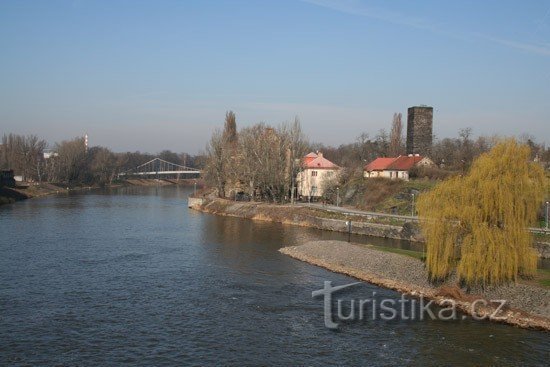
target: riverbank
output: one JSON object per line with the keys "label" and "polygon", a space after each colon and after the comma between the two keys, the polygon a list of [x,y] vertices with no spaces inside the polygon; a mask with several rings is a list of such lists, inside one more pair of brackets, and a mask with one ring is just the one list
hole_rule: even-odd
{"label": "riverbank", "polygon": [[26,186],[20,186],[13,188],[4,187],[0,188],[0,205],[12,203],[23,200],[51,195],[68,192],[70,189],[66,187],[48,183],[42,183],[40,184],[34,184]]}
{"label": "riverbank", "polygon": [[[386,218],[378,216],[361,215],[350,212],[346,213],[317,207],[297,204],[291,205],[272,204],[257,202],[238,202],[224,199],[209,197],[189,197],[188,206],[192,209],[216,215],[237,217],[247,219],[266,221],[314,228],[324,230],[370,236],[410,241],[418,243],[416,247],[422,248],[424,240],[418,223],[399,219],[390,215]],[[550,244],[541,241],[534,244],[534,248],[542,259],[550,258]],[[351,227],[346,223],[351,221]]]}
{"label": "riverbank", "polygon": [[[376,218],[326,210],[320,208],[297,204],[291,205],[274,204],[255,202],[239,202],[216,198],[189,198],[189,208],[212,214],[273,222],[314,228],[324,230],[356,234],[418,242],[422,242],[423,238],[417,223],[399,221],[392,218]],[[351,227],[345,222],[351,221]]]}
{"label": "riverbank", "polygon": [[[474,315],[483,316],[492,321],[527,328],[550,331],[550,290],[535,286],[521,283],[504,286],[488,288],[484,290],[478,289],[468,292],[455,286],[452,282],[435,286],[428,281],[428,275],[423,263],[419,260],[398,254],[380,251],[366,246],[339,241],[312,241],[300,246],[282,248],[280,252],[296,259],[362,280],[382,287],[391,289],[410,296],[433,300],[437,305],[445,306],[449,299],[455,301],[458,309],[468,315]],[[494,314],[498,306],[487,302],[486,306],[481,307],[479,302],[475,304],[477,299],[492,300],[506,300],[507,302],[502,312]]]}
{"label": "riverbank", "polygon": [[[84,190],[98,189],[101,187],[97,185],[89,186],[79,185],[68,187],[62,184],[46,183],[34,183],[22,186],[18,186],[14,188],[0,187],[0,205],[13,203],[17,201],[46,196]],[[199,189],[203,186],[202,180],[186,179],[177,180],[173,179],[128,179],[130,180],[119,181],[104,187],[113,188],[124,186],[163,186],[172,185],[193,186],[196,182]]]}

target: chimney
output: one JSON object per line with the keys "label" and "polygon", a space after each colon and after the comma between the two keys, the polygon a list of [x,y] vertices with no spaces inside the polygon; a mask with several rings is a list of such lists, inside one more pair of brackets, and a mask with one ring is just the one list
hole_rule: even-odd
{"label": "chimney", "polygon": [[318,157],[322,157],[321,158],[323,157],[323,153],[322,152],[318,152]]}

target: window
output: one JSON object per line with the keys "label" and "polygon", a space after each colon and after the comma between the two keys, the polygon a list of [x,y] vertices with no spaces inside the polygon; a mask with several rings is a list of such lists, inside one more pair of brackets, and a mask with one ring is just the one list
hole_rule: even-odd
{"label": "window", "polygon": [[318,172],[316,171],[312,171],[312,177],[316,177]]}

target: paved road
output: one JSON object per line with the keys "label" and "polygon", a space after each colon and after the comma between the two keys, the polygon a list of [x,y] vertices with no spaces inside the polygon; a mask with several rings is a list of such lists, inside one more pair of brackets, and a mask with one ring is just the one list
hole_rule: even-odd
{"label": "paved road", "polygon": [[383,217],[400,219],[407,221],[418,221],[418,216],[412,216],[400,215],[384,213],[364,211],[362,210],[344,207],[339,207],[332,205],[325,205],[318,203],[301,203],[296,205],[308,207],[325,210],[331,212],[338,212],[346,214],[365,216]]}

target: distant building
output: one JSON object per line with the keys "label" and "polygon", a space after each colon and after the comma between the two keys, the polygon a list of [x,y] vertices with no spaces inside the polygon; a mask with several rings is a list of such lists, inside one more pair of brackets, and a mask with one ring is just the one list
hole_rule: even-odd
{"label": "distant building", "polygon": [[407,181],[409,180],[409,171],[416,166],[431,166],[435,164],[428,157],[423,157],[417,154],[418,155],[413,155],[385,158],[378,158],[373,161],[364,167],[364,178],[372,178],[379,177],[393,179],[401,179]]}
{"label": "distant building", "polygon": [[337,165],[322,156],[324,155],[320,152],[316,153],[311,152],[302,159],[302,170],[297,175],[297,182],[298,196],[307,199],[322,197],[324,193],[325,186],[333,180],[337,179],[341,168]]}
{"label": "distant building", "polygon": [[14,176],[14,171],[12,170],[3,170],[1,171],[0,172],[0,187],[4,186],[7,187],[14,187],[16,186],[16,182]]}
{"label": "distant building", "polygon": [[58,153],[52,150],[48,149],[49,150],[44,150],[43,154],[43,158],[45,159],[49,159],[53,157],[57,157],[58,155]]}
{"label": "distant building", "polygon": [[407,154],[412,154],[429,155],[431,152],[433,136],[433,107],[423,106],[416,106],[408,108],[407,129],[407,133],[406,150]]}

